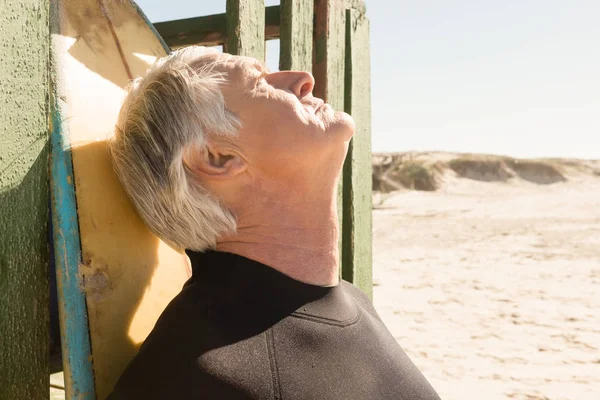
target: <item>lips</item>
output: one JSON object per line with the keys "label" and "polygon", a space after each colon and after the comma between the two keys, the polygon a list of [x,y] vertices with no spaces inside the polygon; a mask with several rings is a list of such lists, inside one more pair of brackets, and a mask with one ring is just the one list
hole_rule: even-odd
{"label": "lips", "polygon": [[315,98],[313,98],[313,101],[310,101],[302,102],[303,105],[314,113],[315,113],[326,104],[323,100]]}

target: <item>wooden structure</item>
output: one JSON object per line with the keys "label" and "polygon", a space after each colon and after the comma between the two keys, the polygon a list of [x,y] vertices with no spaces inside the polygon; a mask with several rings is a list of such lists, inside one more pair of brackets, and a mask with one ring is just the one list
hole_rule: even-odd
{"label": "wooden structure", "polygon": [[[13,38],[22,26],[28,36],[9,50],[16,61],[13,69],[0,57],[0,71],[16,72],[7,76],[12,89],[28,94],[6,112],[20,114],[23,103],[35,118],[19,117],[19,125],[5,112],[0,119],[3,125],[14,128],[16,144],[27,151],[20,153],[18,167],[28,174],[14,174],[16,185],[3,179],[0,195],[14,207],[0,209],[0,222],[8,221],[20,238],[5,232],[2,245],[7,246],[7,272],[0,276],[9,278],[0,311],[10,322],[9,346],[26,341],[29,351],[2,357],[1,389],[0,398],[26,399],[48,397],[46,372],[47,344],[47,282],[43,276],[49,253],[44,246],[48,188],[45,184],[45,132],[50,131],[50,186],[54,252],[56,261],[66,390],[68,399],[103,399],[152,327],[156,319],[189,275],[186,256],[166,245],[148,231],[131,206],[112,171],[106,151],[106,139],[112,132],[127,83],[134,77],[143,75],[148,65],[174,47],[195,44],[223,44],[227,52],[263,58],[265,40],[280,38],[280,68],[312,71],[316,80],[315,95],[352,114],[357,125],[340,184],[340,204],[342,276],[371,294],[371,204],[369,27],[363,3],[358,0],[281,0],[280,6],[265,8],[263,0],[227,0],[227,14],[160,23],[153,26],[130,0],[27,0],[24,13],[17,9],[26,3],[9,0],[0,6],[1,15],[8,15],[5,26],[14,26]],[[25,90],[16,71],[23,71],[41,90]],[[17,265],[20,255],[29,263],[26,276]],[[19,152],[1,147],[0,155],[8,159]],[[10,293],[20,305],[8,312]],[[51,40],[44,23],[50,20]],[[13,215],[29,217],[17,223]],[[32,58],[30,42],[37,44]],[[14,314],[26,317],[19,323]],[[47,110],[51,115],[37,118]],[[26,213],[20,207],[36,211]]]}

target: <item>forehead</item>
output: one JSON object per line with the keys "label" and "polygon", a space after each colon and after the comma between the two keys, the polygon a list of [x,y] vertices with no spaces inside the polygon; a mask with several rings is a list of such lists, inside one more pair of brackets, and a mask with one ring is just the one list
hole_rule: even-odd
{"label": "forehead", "polygon": [[249,57],[236,56],[225,53],[205,54],[197,59],[200,68],[207,67],[224,74],[225,82],[220,88],[225,100],[228,110],[236,114],[241,117],[241,113],[246,109],[248,104],[247,100],[253,97],[255,92],[256,84],[260,76],[266,72],[264,65],[259,61],[253,58]]}
{"label": "forehead", "polygon": [[254,77],[267,71],[263,63],[256,59],[249,57],[232,55],[225,53],[211,53],[199,57],[198,61],[202,64],[212,64],[212,67],[221,72],[226,73],[228,80],[232,83],[238,80],[244,80],[248,78]]}

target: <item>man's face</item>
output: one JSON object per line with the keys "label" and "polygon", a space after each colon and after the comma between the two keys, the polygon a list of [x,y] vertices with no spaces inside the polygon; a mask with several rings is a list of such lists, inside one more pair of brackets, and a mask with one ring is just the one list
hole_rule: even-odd
{"label": "man's face", "polygon": [[313,97],[314,78],[309,73],[292,71],[268,72],[262,64],[255,59],[224,54],[212,54],[204,56],[217,60],[217,69],[225,73],[228,83],[222,88],[227,108],[238,116],[242,125],[235,144],[248,165],[249,171],[274,180],[296,181],[302,186],[308,179],[318,186],[328,182],[317,182],[321,180],[329,180],[333,185],[341,170],[350,140],[354,132],[354,122],[348,114],[334,110],[320,99]]}

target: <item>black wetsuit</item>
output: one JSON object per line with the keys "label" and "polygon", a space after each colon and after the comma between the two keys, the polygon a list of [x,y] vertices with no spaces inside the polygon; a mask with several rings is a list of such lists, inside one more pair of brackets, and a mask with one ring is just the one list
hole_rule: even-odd
{"label": "black wetsuit", "polygon": [[233,254],[209,251],[205,253],[188,252],[193,266],[193,276],[163,313],[137,355],[126,369],[109,399],[210,399],[339,400],[440,399],[437,394],[396,342],[363,292],[344,280],[334,287],[321,287],[299,282],[261,263]]}

